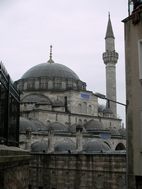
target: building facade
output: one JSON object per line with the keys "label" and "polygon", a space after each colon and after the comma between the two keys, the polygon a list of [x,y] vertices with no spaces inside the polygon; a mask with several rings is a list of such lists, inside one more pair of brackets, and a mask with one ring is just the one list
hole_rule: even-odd
{"label": "building facade", "polygon": [[[142,75],[142,2],[139,0],[135,0],[137,1],[129,1],[129,6],[133,7],[133,11],[129,12],[129,16],[125,19],[123,20],[125,28],[125,43],[126,65],[126,87],[127,109],[127,155],[128,159],[127,163],[128,173],[128,187],[129,189],[142,188],[142,132],[142,103],[141,99],[142,93],[142,87],[141,83]],[[130,7],[129,10],[131,10]]]}
{"label": "building facade", "polygon": [[18,91],[11,80],[9,75],[4,66],[1,62],[0,64],[0,188],[3,189],[28,189],[29,183],[29,162],[31,159],[29,152],[22,150],[18,148],[19,144],[19,114],[20,114],[19,110],[20,96]]}

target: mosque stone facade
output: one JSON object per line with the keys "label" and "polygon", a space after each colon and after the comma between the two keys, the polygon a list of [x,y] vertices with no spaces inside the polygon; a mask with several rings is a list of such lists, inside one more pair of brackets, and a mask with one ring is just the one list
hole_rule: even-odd
{"label": "mosque stone facade", "polygon": [[[21,93],[21,105],[20,109],[21,115],[20,139],[21,147],[31,150],[35,142],[40,142],[43,140],[48,143],[48,148],[54,152],[56,145],[63,142],[69,143],[72,142],[78,152],[77,148],[78,144],[83,151],[86,143],[95,139],[94,143],[97,141],[107,144],[110,150],[114,150],[118,149],[125,150],[126,143],[125,140],[125,129],[122,128],[121,121],[117,116],[116,109],[116,103],[108,101],[104,107],[100,106],[98,102],[98,98],[97,94],[87,90],[85,82],[81,80],[77,74],[69,68],[64,65],[54,62],[52,58],[52,46],[50,46],[50,59],[45,63],[40,64],[33,67],[23,74],[23,76],[19,80],[15,82]],[[115,52],[115,47],[114,36],[111,23],[110,16],[109,17],[105,40],[106,51],[103,55],[103,59],[106,66],[106,94],[107,98],[116,101],[116,78],[115,67],[118,57],[118,53]],[[81,129],[77,129],[79,125]]]}

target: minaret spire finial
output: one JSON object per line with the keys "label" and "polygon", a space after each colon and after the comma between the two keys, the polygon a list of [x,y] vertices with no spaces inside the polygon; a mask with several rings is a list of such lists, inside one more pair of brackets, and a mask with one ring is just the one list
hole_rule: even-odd
{"label": "minaret spire finial", "polygon": [[50,63],[54,63],[54,61],[52,59],[52,45],[50,45],[50,56],[48,62],[48,63],[52,64]]}
{"label": "minaret spire finial", "polygon": [[108,12],[108,17],[110,20],[110,12]]}

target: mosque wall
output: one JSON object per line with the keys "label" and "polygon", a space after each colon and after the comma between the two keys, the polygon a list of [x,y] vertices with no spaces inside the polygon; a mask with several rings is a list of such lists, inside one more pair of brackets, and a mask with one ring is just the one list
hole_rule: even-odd
{"label": "mosque wall", "polygon": [[29,152],[22,150],[16,147],[9,146],[9,147],[4,145],[0,145],[0,189],[27,189],[29,185],[29,165],[30,161],[32,158]]}
{"label": "mosque wall", "polygon": [[117,154],[33,154],[34,158],[31,162],[30,167],[30,186],[35,189],[50,189],[98,189],[126,189],[126,158],[125,154],[119,154],[121,153]]}
{"label": "mosque wall", "polygon": [[82,125],[86,123],[88,121],[93,119],[98,120],[102,122],[104,126],[104,129],[111,129],[109,128],[117,129],[121,128],[121,119],[116,119],[109,117],[99,117],[91,115],[81,114],[79,113],[75,114],[71,113],[67,113],[63,111],[63,108],[60,108],[60,111],[56,109],[51,111],[46,109],[47,108],[42,109],[41,110],[42,106],[33,108],[33,104],[28,104],[28,109],[26,106],[22,105],[21,108],[21,116],[25,117],[29,119],[36,119],[41,121],[46,125],[51,122],[56,122],[56,121],[66,125],[80,124]]}
{"label": "mosque wall", "polygon": [[[126,141],[125,136],[123,139],[121,135],[119,139],[117,135],[116,139],[115,137],[111,138],[107,138],[100,135],[99,134],[96,139],[96,136],[96,135],[92,133],[90,134],[83,133],[82,137],[81,138],[82,147],[89,141],[93,140],[102,141],[108,145],[111,151],[112,150],[125,150],[126,148]],[[44,132],[43,134],[38,133],[34,132],[36,133],[31,133],[31,135],[30,136],[26,134],[20,134],[20,147],[23,149],[30,150],[31,152],[31,145],[36,142],[42,141],[46,141],[48,143],[49,138],[49,134],[48,132]],[[54,145],[55,147],[57,143],[58,144],[63,141],[71,141],[76,147],[77,145],[77,135],[75,132],[71,133],[68,133],[60,132],[58,133],[53,133],[52,138],[51,137],[53,148],[53,153],[54,151]],[[120,148],[116,148],[120,146]]]}

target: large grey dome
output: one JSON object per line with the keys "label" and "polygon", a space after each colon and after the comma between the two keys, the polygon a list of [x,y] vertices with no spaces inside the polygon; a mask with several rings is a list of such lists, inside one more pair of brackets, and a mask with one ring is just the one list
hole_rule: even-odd
{"label": "large grey dome", "polygon": [[37,65],[28,70],[22,77],[21,79],[25,79],[41,77],[58,78],[63,78],[68,79],[79,80],[79,78],[76,74],[75,72],[74,72],[69,68],[61,64],[55,63],[44,63]]}
{"label": "large grey dome", "polygon": [[58,63],[55,63],[51,60],[46,63],[39,64],[33,67],[26,72],[25,73],[21,78],[22,79],[17,80],[15,83],[17,87],[20,91],[56,91],[75,90],[86,90],[86,83],[80,80],[77,74],[69,68],[68,67]]}

